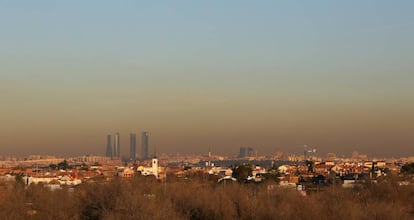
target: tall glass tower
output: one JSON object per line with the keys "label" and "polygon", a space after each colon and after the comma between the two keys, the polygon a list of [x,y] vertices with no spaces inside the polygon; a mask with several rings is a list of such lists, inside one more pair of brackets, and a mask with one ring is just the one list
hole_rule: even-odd
{"label": "tall glass tower", "polygon": [[106,154],[106,157],[112,157],[112,147],[111,140],[111,136],[109,133],[107,136]]}
{"label": "tall glass tower", "polygon": [[149,143],[148,145],[149,141],[149,133],[147,132],[142,132],[142,138],[141,159],[144,160],[148,159],[148,149]]}
{"label": "tall glass tower", "polygon": [[120,134],[117,132],[114,137],[114,144],[113,157],[120,158]]}
{"label": "tall glass tower", "polygon": [[130,161],[135,161],[136,159],[136,135],[135,133],[131,133],[130,136]]}

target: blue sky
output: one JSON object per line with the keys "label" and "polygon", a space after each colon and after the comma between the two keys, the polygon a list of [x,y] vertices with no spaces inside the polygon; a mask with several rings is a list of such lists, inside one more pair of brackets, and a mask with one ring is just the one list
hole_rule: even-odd
{"label": "blue sky", "polygon": [[[3,138],[0,148],[4,154],[31,146],[44,146],[43,152],[58,146],[65,146],[68,141],[61,138],[67,131],[74,137],[69,141],[77,153],[89,145],[92,153],[99,153],[106,133],[119,130],[125,133],[149,129],[160,136],[153,141],[168,153],[172,149],[202,151],[209,146],[225,146],[231,154],[240,145],[254,145],[267,153],[278,149],[294,151],[299,144],[311,142],[327,151],[334,145],[338,151],[349,152],[358,146],[367,151],[381,144],[387,154],[394,149],[389,145],[396,145],[401,152],[412,147],[407,129],[413,128],[410,112],[414,107],[411,101],[413,97],[414,18],[412,1],[178,1],[0,1],[0,96],[5,107],[1,111],[5,126],[0,128]],[[320,125],[322,131],[313,135],[306,133],[312,127],[304,122]],[[27,142],[16,140],[15,136],[19,131],[30,137]],[[352,123],[340,118],[347,118],[361,129],[361,133],[340,134],[352,132]],[[213,133],[218,139],[207,144],[209,137],[203,133]],[[256,134],[257,139],[243,139],[246,133]],[[235,122],[247,128],[234,131]],[[379,141],[374,131],[380,135],[389,134]],[[50,133],[49,139],[35,138]],[[178,138],[163,138],[167,134]],[[215,133],[216,126],[224,129]],[[17,126],[29,122],[26,127]]]}

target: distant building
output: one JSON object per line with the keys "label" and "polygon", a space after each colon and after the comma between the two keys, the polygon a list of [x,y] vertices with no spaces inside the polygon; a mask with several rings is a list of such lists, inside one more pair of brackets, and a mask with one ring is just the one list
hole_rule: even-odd
{"label": "distant building", "polygon": [[141,159],[144,160],[148,159],[149,158],[148,155],[149,137],[149,133],[147,132],[142,132],[142,138]]}
{"label": "distant building", "polygon": [[134,170],[130,168],[126,167],[127,168],[124,168],[118,171],[117,175],[124,178],[129,178],[134,176],[135,174]]}
{"label": "distant building", "polygon": [[254,157],[254,151],[252,147],[248,147],[247,150],[247,156],[250,157]]}
{"label": "distant building", "polygon": [[114,144],[113,157],[120,158],[120,134],[118,133],[116,133],[114,137]]}
{"label": "distant building", "polygon": [[359,154],[359,152],[357,151],[353,151],[352,154],[352,159],[357,160],[367,160],[368,158],[369,157],[365,154]]}
{"label": "distant building", "polygon": [[[161,167],[159,167],[159,162],[157,158],[155,156],[153,159],[152,157],[151,165],[150,167],[146,167],[142,166],[137,167],[137,171],[141,173],[142,175],[147,176],[152,175],[156,177],[157,179],[162,178],[166,178],[164,177],[166,176],[162,177],[162,172],[160,172]],[[164,174],[166,173],[164,172],[163,172]]]}
{"label": "distant building", "polygon": [[327,153],[326,158],[324,159],[329,160],[335,160],[337,157],[335,153]]}
{"label": "distant building", "polygon": [[112,147],[111,140],[111,136],[109,133],[107,136],[106,154],[106,157],[110,157],[114,156],[112,154]]}
{"label": "distant building", "polygon": [[136,135],[135,133],[131,133],[130,136],[130,158],[129,156],[130,161],[135,161],[136,159]]}
{"label": "distant building", "polygon": [[238,158],[239,156],[239,158],[243,158],[246,157],[246,148],[244,147],[240,147],[239,152]]}

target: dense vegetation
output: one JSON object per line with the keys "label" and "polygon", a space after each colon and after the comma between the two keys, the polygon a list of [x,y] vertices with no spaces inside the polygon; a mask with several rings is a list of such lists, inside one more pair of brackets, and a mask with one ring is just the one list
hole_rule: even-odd
{"label": "dense vegetation", "polygon": [[218,184],[214,181],[198,178],[182,181],[177,181],[166,183],[160,183],[151,178],[136,177],[129,179],[115,179],[105,183],[97,182],[80,185],[74,190],[65,187],[61,190],[51,191],[40,185],[32,185],[26,189],[23,185],[17,183],[5,186],[0,199],[0,216],[4,219],[335,219],[414,219],[414,186],[400,186],[390,179],[376,184],[368,184],[351,189],[344,189],[339,186],[330,186],[319,192],[312,193],[305,197],[293,189],[274,187],[268,187],[266,183],[258,184],[248,184],[232,183]]}
{"label": "dense vegetation", "polygon": [[411,164],[407,164],[401,167],[401,172],[405,174],[414,174],[414,163],[409,163]]}

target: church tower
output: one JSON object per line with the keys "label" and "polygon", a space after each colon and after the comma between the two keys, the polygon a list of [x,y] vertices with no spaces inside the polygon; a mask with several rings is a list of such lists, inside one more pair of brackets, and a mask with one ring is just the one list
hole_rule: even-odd
{"label": "church tower", "polygon": [[158,160],[155,156],[152,160],[152,170],[153,174],[157,179],[159,178],[158,165]]}

